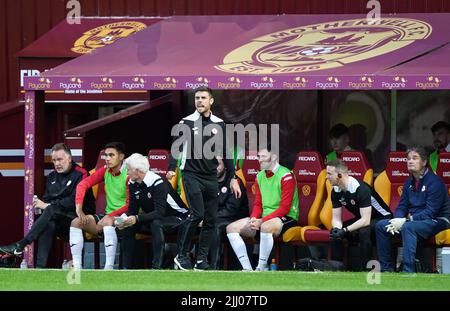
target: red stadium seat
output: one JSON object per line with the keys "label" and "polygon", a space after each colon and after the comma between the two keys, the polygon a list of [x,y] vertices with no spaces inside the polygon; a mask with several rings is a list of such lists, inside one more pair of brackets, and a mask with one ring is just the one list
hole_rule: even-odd
{"label": "red stadium seat", "polygon": [[363,180],[364,181],[371,186],[373,185],[373,170],[370,165],[364,153],[359,151],[345,151],[340,153],[340,157],[346,164],[349,170],[349,175],[359,180]]}
{"label": "red stadium seat", "polygon": [[[106,206],[106,195],[104,182],[101,182],[93,187],[93,191],[95,199],[96,209],[96,214],[104,214]],[[98,238],[93,236],[88,233],[85,233],[85,239],[89,242],[94,242],[94,265],[96,269],[100,268],[100,244],[99,246],[100,241]],[[96,171],[102,168],[106,165],[105,162],[105,151],[103,148],[99,153],[97,161],[95,168],[90,171],[90,176]]]}
{"label": "red stadium seat", "polygon": [[392,212],[394,212],[400,200],[403,188],[403,184],[409,176],[406,163],[407,159],[406,156],[406,152],[402,151],[394,151],[389,153],[387,161],[386,170],[384,171],[376,178],[374,186],[376,191],[381,197],[389,207]]}
{"label": "red stadium seat", "polygon": [[446,185],[448,190],[448,194],[450,195],[450,152],[441,152],[439,155],[439,159],[437,167],[436,174],[443,180]]}
{"label": "red stadium seat", "polygon": [[[102,182],[97,185],[93,187],[94,196],[96,200],[96,213],[99,214],[103,214],[105,213],[106,201],[106,195],[104,182]],[[105,150],[102,149],[99,153],[96,165],[94,169],[90,171],[90,176],[94,172],[104,167],[105,165],[105,153],[104,155]]]}
{"label": "red stadium seat", "polygon": [[161,176],[163,178],[167,177],[166,176],[169,163],[169,151],[164,149],[150,149],[148,153],[148,158],[150,166],[150,170]]}
{"label": "red stadium seat", "polygon": [[299,199],[299,215],[298,226],[289,229],[283,234],[283,242],[302,241],[303,232],[308,229],[315,228],[320,224],[320,219],[319,215],[325,199],[325,186],[326,170],[321,155],[315,151],[302,151],[298,153],[293,171],[297,180]]}
{"label": "red stadium seat", "polygon": [[[443,180],[447,187],[448,194],[450,195],[450,152],[441,152],[439,155],[439,159],[437,167],[436,174]],[[441,246],[446,245],[446,246],[450,245],[450,229],[442,231],[435,236],[435,244]]]}
{"label": "red stadium seat", "polygon": [[253,208],[254,198],[254,185],[256,177],[260,169],[260,167],[256,151],[249,151],[246,155],[244,161],[242,170],[246,183],[246,187],[248,199],[250,214]]}
{"label": "red stadium seat", "polygon": [[[170,160],[170,155],[168,150],[164,149],[150,149],[148,153],[148,161],[149,159],[150,170],[157,174],[161,177],[165,179],[167,173]],[[175,175],[169,182],[172,186],[179,194],[186,206],[189,206],[187,202],[186,195],[182,183],[178,180],[180,172],[178,165],[175,170]],[[180,187],[180,189],[177,188]]]}

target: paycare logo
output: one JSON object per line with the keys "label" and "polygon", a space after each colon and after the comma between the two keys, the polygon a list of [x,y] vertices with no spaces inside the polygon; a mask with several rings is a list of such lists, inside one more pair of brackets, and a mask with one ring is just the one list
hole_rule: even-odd
{"label": "paycare logo", "polygon": [[102,90],[107,89],[112,89],[114,85],[114,80],[111,78],[106,77],[102,77],[100,83],[95,82],[91,82],[91,88],[94,89],[98,89]]}
{"label": "paycare logo", "polygon": [[360,77],[359,81],[350,81],[348,84],[349,87],[355,89],[359,89],[372,88],[374,81],[375,81],[373,77],[361,76],[363,77]]}
{"label": "paycare logo", "polygon": [[33,98],[31,97],[26,97],[25,102],[25,107],[26,113],[27,111],[29,115],[28,119],[28,123],[33,123],[35,119],[34,110],[34,105]]}
{"label": "paycare logo", "polygon": [[253,88],[260,89],[270,89],[274,87],[274,84],[272,84],[276,81],[272,78],[266,76],[261,78],[261,82],[252,81],[249,85]]}
{"label": "paycare logo", "polygon": [[142,77],[134,77],[131,79],[131,83],[124,82],[122,83],[122,87],[129,90],[140,89],[145,89],[145,79]]}
{"label": "paycare logo", "polygon": [[159,89],[176,89],[178,81],[177,82],[176,78],[168,76],[164,78],[162,83],[160,82],[156,82],[156,80],[153,84],[154,88]]}
{"label": "paycare logo", "polygon": [[283,86],[284,88],[293,89],[306,88],[308,80],[307,78],[298,76],[293,78],[293,82],[287,81],[283,82]]}
{"label": "paycare logo", "polygon": [[400,76],[396,76],[392,78],[392,82],[386,81],[387,82],[383,81],[382,84],[381,82],[382,88],[393,89],[398,89],[405,88],[408,81],[406,78]]}
{"label": "paycare logo", "polygon": [[339,87],[339,83],[342,81],[338,78],[333,76],[331,76],[326,79],[326,82],[324,82],[316,81],[316,86],[317,88],[326,89],[334,89]]}
{"label": "paycare logo", "polygon": [[195,89],[199,88],[200,87],[209,87],[209,82],[210,82],[208,78],[199,76],[201,77],[199,77],[195,78],[195,82],[186,82],[186,88]]}
{"label": "paycare logo", "polygon": [[49,89],[51,86],[51,81],[49,78],[41,77],[40,76],[37,83],[30,82],[28,83],[28,87],[32,89]]}
{"label": "paycare logo", "polygon": [[426,79],[426,81],[417,81],[416,83],[416,87],[422,89],[438,89],[440,88],[440,84],[442,81],[439,77],[433,76],[428,76]]}
{"label": "paycare logo", "polygon": [[403,48],[417,41],[427,38],[432,33],[432,27],[427,23],[416,19],[400,18],[381,18],[378,23],[373,23],[371,19],[358,19],[344,20],[301,26],[282,30],[255,38],[248,43],[228,53],[223,59],[223,63],[214,67],[219,70],[235,74],[248,74],[252,75],[271,74],[282,74],[300,72],[308,72],[341,67],[354,62],[362,61]]}
{"label": "paycare logo", "polygon": [[231,76],[233,77],[229,77],[226,82],[222,82],[222,81],[217,82],[217,87],[223,89],[238,89],[241,87],[242,79],[235,77]]}
{"label": "paycare logo", "polygon": [[69,79],[69,83],[60,82],[60,88],[67,90],[76,89],[81,89],[83,81],[79,78],[75,77],[73,77]]}

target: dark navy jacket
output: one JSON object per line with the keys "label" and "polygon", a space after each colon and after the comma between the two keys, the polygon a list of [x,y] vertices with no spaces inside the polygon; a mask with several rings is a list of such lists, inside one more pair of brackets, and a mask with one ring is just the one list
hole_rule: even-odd
{"label": "dark navy jacket", "polygon": [[416,181],[412,175],[406,181],[403,188],[403,192],[398,206],[395,213],[395,217],[406,217],[408,213],[412,215],[414,220],[423,220],[441,218],[445,218],[450,221],[450,201],[447,192],[447,188],[441,179],[431,171],[427,169],[424,175],[420,177],[416,188]]}

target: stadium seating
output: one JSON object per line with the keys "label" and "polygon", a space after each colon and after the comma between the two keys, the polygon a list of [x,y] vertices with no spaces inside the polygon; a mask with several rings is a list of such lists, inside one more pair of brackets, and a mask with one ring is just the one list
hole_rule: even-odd
{"label": "stadium seating", "polygon": [[[450,152],[441,152],[439,155],[439,159],[436,172],[437,175],[440,176],[446,185],[449,196],[450,196]],[[442,231],[435,236],[435,242],[437,246],[450,246],[450,229]]]}
{"label": "stadium seating", "polygon": [[[96,207],[96,214],[104,214],[106,206],[106,195],[104,182],[101,182],[93,187],[94,194]],[[94,242],[94,265],[96,269],[100,269],[100,239],[85,232],[85,242]],[[105,166],[105,151],[103,148],[99,153],[95,168],[90,171],[90,176],[96,171],[100,169]]]}
{"label": "stadium seating", "polygon": [[315,151],[300,151],[297,155],[293,171],[296,177],[299,197],[299,215],[298,226],[291,228],[284,233],[282,238],[284,242],[304,241],[302,237],[305,230],[318,227],[320,223],[320,211],[323,205],[325,198],[325,186],[326,170],[321,155]]}
{"label": "stadium seating", "polygon": [[250,214],[253,208],[254,198],[254,186],[257,175],[260,169],[260,167],[256,151],[250,151],[245,155],[245,159],[244,161],[242,170],[243,174],[246,184],[246,188],[248,197],[248,201]]}
{"label": "stadium seating", "polygon": [[150,167],[150,170],[157,174],[163,178],[166,178],[169,162],[169,151],[164,149],[150,149],[148,153],[148,159]]}
{"label": "stadium seating", "polygon": [[[99,214],[104,214],[104,210],[106,206],[106,195],[104,182],[102,182],[97,185],[93,187],[94,195],[94,196],[96,200],[96,213]],[[101,150],[99,153],[96,165],[94,170],[91,170],[90,173],[92,176],[92,173],[104,167],[105,165],[105,153],[104,155],[105,150]]]}
{"label": "stadium seating", "polygon": [[[306,243],[317,243],[315,242],[324,243],[329,242],[329,230],[331,229],[332,211],[331,192],[332,188],[330,183],[326,181],[327,198],[323,207],[320,213],[320,222],[327,228],[322,230],[318,227],[311,227],[305,230],[302,234],[303,241]],[[361,151],[346,151],[338,154],[339,158],[346,164],[349,170],[349,175],[359,180],[362,180],[372,186],[373,182],[373,169],[370,167],[366,157]],[[355,217],[345,209],[343,209],[342,216],[342,220],[345,221]]]}
{"label": "stadium seating", "polygon": [[[148,153],[148,158],[150,166],[150,170],[162,177],[160,178],[166,179],[166,176],[168,169],[170,157],[169,156],[169,151],[165,149],[150,149]],[[135,238],[140,241],[151,242],[153,237],[150,234],[136,233]],[[179,184],[177,182],[178,178],[179,170],[177,166],[175,173],[175,177],[170,180],[169,182],[176,191]],[[177,233],[173,234],[165,234],[166,242],[175,243],[177,239]],[[183,183],[180,183],[180,197],[187,207],[188,206],[187,201],[183,187]],[[144,252],[145,256],[144,260],[145,264],[151,262],[147,256],[148,252]]]}
{"label": "stadium seating", "polygon": [[[239,172],[238,176],[242,179],[246,188],[247,195],[248,199],[249,215],[251,214],[253,208],[254,198],[254,187],[256,176],[260,169],[260,167],[257,155],[257,151],[249,151],[245,156],[242,167],[238,172]],[[223,251],[223,268],[226,270],[228,267],[228,262],[229,246],[226,238],[225,241]],[[245,242],[250,244],[255,241],[252,239],[246,239]]]}
{"label": "stadium seating", "polygon": [[386,165],[386,169],[382,172],[379,175],[376,179],[374,185],[375,190],[389,207],[392,212],[394,212],[400,200],[403,188],[404,183],[409,176],[409,173],[407,169],[406,158],[406,153],[403,151],[394,151],[389,153]]}
{"label": "stadium seating", "polygon": [[[407,160],[405,151],[399,152],[389,152],[386,169],[379,175],[375,181],[375,189],[378,193],[389,206],[389,207],[394,214],[400,200],[404,183],[409,176],[406,162]],[[450,189],[450,153],[442,153],[439,160],[436,174],[442,178],[448,189]],[[450,245],[450,229],[439,232],[434,238],[431,238],[421,243],[422,246],[429,248],[434,248],[437,246],[446,246]],[[436,261],[435,252],[431,252],[431,267],[432,271],[436,271]],[[397,240],[394,244],[400,246]]]}
{"label": "stadium seating", "polygon": [[[148,153],[148,157],[150,166],[150,170],[158,174],[163,178],[166,178],[166,176],[168,169],[170,157],[169,156],[169,151],[164,149],[150,149]],[[169,182],[172,186],[179,194],[182,200],[186,206],[189,206],[187,202],[186,195],[181,182],[179,184],[178,181],[180,172],[178,166],[177,166],[175,171],[175,175]],[[180,189],[177,188],[180,187]]]}
{"label": "stadium seating", "polygon": [[[96,207],[96,214],[104,214],[104,208],[106,205],[106,194],[104,188],[104,184],[103,182],[94,186],[92,189],[94,195]],[[96,269],[100,268],[99,240],[88,233],[85,233],[85,242],[94,242],[94,264]],[[105,165],[105,159],[104,150],[101,150],[99,153],[95,168],[89,171],[90,176],[97,170],[101,168]],[[63,243],[62,250],[63,254],[63,258],[67,260],[71,259],[71,253],[68,241],[62,241]],[[56,240],[61,240],[58,236]]]}

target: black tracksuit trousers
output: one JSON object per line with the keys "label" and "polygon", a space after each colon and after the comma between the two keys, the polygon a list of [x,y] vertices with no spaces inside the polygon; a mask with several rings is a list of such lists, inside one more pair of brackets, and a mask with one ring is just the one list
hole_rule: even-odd
{"label": "black tracksuit trousers", "polygon": [[182,180],[187,200],[189,206],[190,214],[183,229],[184,231],[181,235],[179,254],[186,255],[189,251],[191,240],[200,222],[203,221],[199,237],[197,260],[207,260],[209,250],[215,229],[218,206],[218,184],[216,176],[212,176],[208,178],[184,171]]}
{"label": "black tracksuit trousers", "polygon": [[161,269],[163,263],[165,240],[165,233],[176,233],[183,224],[185,220],[180,217],[172,216],[168,216],[160,219],[156,219],[150,222],[138,223],[123,230],[122,241],[122,264],[125,269],[132,269],[134,266],[134,261],[133,256],[135,245],[135,234],[138,233],[151,234],[152,238],[152,246],[153,254],[152,269]]}
{"label": "black tracksuit trousers", "polygon": [[60,210],[58,206],[50,205],[44,209],[42,215],[38,217],[28,233],[21,242],[26,245],[30,244],[38,238],[38,246],[36,264],[36,268],[45,268],[50,250],[52,246],[54,236],[59,236],[68,239],[71,221],[76,217],[75,212],[71,212],[67,213]]}

